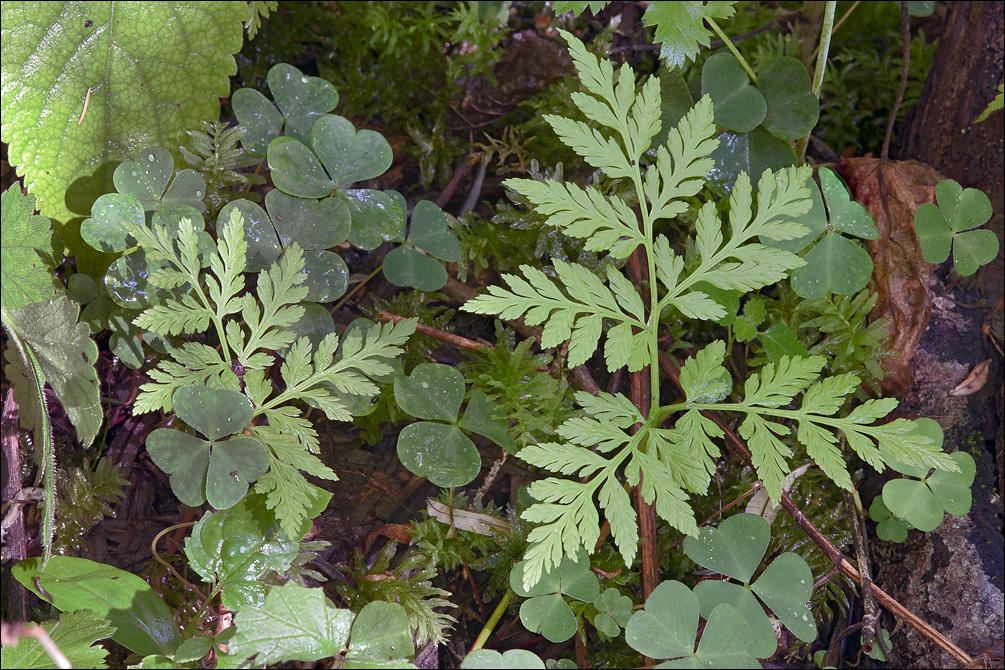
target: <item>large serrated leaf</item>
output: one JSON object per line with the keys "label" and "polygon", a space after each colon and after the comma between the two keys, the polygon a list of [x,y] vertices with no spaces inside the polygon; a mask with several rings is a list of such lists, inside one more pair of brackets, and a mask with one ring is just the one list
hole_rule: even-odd
{"label": "large serrated leaf", "polygon": [[66,297],[51,301],[34,303],[17,309],[4,310],[4,323],[18,334],[23,341],[35,354],[45,379],[52,387],[75,427],[81,443],[88,447],[94,439],[103,420],[98,379],[94,364],[98,357],[98,347],[90,337],[88,326],[77,321],[80,306]]}
{"label": "large serrated leaf", "polygon": [[108,171],[97,170],[106,162],[129,159],[137,148],[151,144],[178,146],[185,131],[219,115],[219,98],[229,95],[229,76],[237,72],[233,55],[242,47],[242,22],[248,18],[247,3],[235,1],[165,3],[151,2],[5,2],[2,6],[2,139],[9,143],[9,156],[31,191],[37,195],[42,213],[63,222],[88,212],[69,210],[63,196],[72,183],[99,171],[99,178],[79,182],[89,192],[78,201],[89,203],[102,193],[112,191]]}
{"label": "large serrated leaf", "polygon": [[346,648],[353,616],[349,610],[337,609],[331,601],[325,597],[321,589],[306,589],[291,582],[279,587],[270,587],[261,605],[248,605],[238,610],[234,622],[238,631],[229,644],[228,652],[238,658],[249,658],[256,655],[255,664],[264,666],[292,660],[309,662],[339,654]]}
{"label": "large serrated leaf", "polygon": [[16,308],[35,302],[52,299],[56,293],[53,268],[54,264],[53,234],[49,220],[42,216],[34,215],[34,198],[22,194],[18,187],[6,189],[0,196],[0,210],[3,224],[0,228],[0,305],[6,308]]}
{"label": "large serrated leaf", "polygon": [[[57,619],[40,624],[52,641],[63,654],[73,667],[88,668],[108,667],[105,661],[108,651],[95,643],[110,636],[115,632],[115,627],[107,620],[87,610],[79,610],[64,613]],[[22,637],[14,648],[4,644],[2,651],[2,660],[4,668],[19,668],[25,670],[57,667],[47,651],[36,638]]]}

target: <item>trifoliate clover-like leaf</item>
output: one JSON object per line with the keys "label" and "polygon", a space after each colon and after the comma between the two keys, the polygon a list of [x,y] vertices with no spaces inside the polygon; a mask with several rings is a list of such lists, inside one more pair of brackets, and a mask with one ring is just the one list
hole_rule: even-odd
{"label": "trifoliate clover-like leaf", "polygon": [[765,118],[767,108],[765,98],[758,88],[753,87],[747,74],[734,55],[725,52],[713,55],[705,63],[702,69],[702,94],[711,97],[714,107],[716,124],[730,130],[737,132],[748,132],[759,126]]}
{"label": "trifoliate clover-like leaf", "polygon": [[954,267],[961,276],[970,276],[981,266],[990,262],[998,253],[999,243],[995,234],[989,230],[972,230],[984,223],[991,217],[992,211],[990,200],[981,190],[969,188],[963,189],[955,180],[944,180],[936,186],[937,205],[926,203],[920,205],[915,215],[915,228],[924,257],[928,262],[941,263],[947,259],[952,248]]}
{"label": "trifoliate clover-like leaf", "polygon": [[811,83],[806,68],[800,60],[790,57],[777,57],[769,60],[762,66],[758,75],[757,88],[763,96],[767,107],[767,112],[763,122],[764,128],[778,138],[785,140],[797,140],[811,131],[816,124],[819,117],[819,102],[811,90]]}

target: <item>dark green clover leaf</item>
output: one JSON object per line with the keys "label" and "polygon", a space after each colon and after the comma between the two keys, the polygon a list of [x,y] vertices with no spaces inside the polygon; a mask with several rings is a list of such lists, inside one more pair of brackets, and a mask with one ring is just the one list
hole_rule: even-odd
{"label": "dark green clover leaf", "polygon": [[401,463],[410,471],[441,487],[462,486],[473,480],[480,470],[481,460],[477,447],[462,431],[484,435],[510,452],[516,449],[515,441],[508,433],[505,421],[493,418],[495,408],[484,393],[475,392],[463,417],[457,421],[464,395],[464,379],[460,372],[447,365],[424,363],[415,367],[409,376],[399,375],[394,379],[395,400],[402,411],[426,421],[417,422],[405,427],[398,436],[397,451]]}
{"label": "dark green clover leaf", "polygon": [[834,172],[826,168],[819,168],[821,187],[829,216],[829,224],[822,240],[804,256],[805,265],[793,271],[790,284],[799,296],[810,299],[819,298],[831,292],[841,295],[855,294],[867,285],[873,271],[873,262],[868,253],[858,244],[845,237],[842,233],[865,239],[878,239],[878,231],[867,210],[859,203],[851,200],[847,189]]}
{"label": "dark green clover leaf", "polygon": [[259,606],[264,603],[266,585],[263,579],[271,573],[284,574],[299,553],[299,541],[290,538],[280,528],[273,513],[267,509],[263,496],[248,496],[227,510],[205,514],[193,527],[191,536],[186,540],[185,551],[190,564],[206,583],[223,585],[221,601],[228,610],[236,611],[249,604]]}
{"label": "dark green clover leaf", "polygon": [[944,180],[936,186],[936,195],[938,206],[926,202],[917,209],[915,217],[915,228],[925,260],[934,263],[943,263],[948,257],[952,248],[954,267],[961,276],[971,276],[980,267],[992,261],[997,255],[999,247],[997,236],[990,230],[972,230],[989,220],[993,212],[989,198],[981,190],[969,188],[964,189],[955,180]]}
{"label": "dark green clover leaf", "polygon": [[[936,470],[928,477],[925,472],[920,474],[920,479],[894,479],[884,485],[882,499],[885,506],[897,518],[924,532],[930,532],[940,525],[946,512],[958,516],[968,512],[972,503],[971,487],[975,477],[976,465],[972,456],[965,452],[956,452],[950,455],[960,468],[958,473]],[[895,464],[890,465],[898,470],[908,469]],[[916,469],[908,472],[917,476]]]}
{"label": "dark green clover leaf", "polygon": [[153,211],[167,205],[186,205],[197,209],[201,212],[206,210],[203,200],[206,194],[205,179],[193,169],[183,169],[171,180],[174,169],[174,160],[168,151],[160,147],[149,147],[139,151],[133,160],[125,161],[116,168],[113,174],[113,183],[118,193],[130,195],[140,202],[146,212]]}
{"label": "dark green clover leaf", "polygon": [[305,144],[289,136],[277,138],[271,142],[268,149],[268,162],[274,185],[283,192],[300,197],[311,198],[323,198],[332,194],[336,186],[328,176],[317,156]]}
{"label": "dark green clover leaf", "polygon": [[402,234],[405,224],[405,210],[394,193],[365,189],[350,189],[344,191],[351,216],[352,225],[349,240],[353,245],[366,250],[373,250],[385,242],[393,241]]}
{"label": "dark green clover leaf", "polygon": [[700,603],[702,615],[709,618],[718,605],[727,604],[733,607],[745,618],[752,636],[751,654],[759,658],[767,658],[774,653],[777,643],[770,621],[754,594],[801,640],[811,643],[816,637],[815,622],[807,604],[812,591],[812,573],[802,558],[792,553],[782,554],[769,565],[753,585],[749,583],[766,550],[770,536],[770,526],[762,517],[751,514],[739,514],[726,519],[717,529],[703,528],[698,538],[685,538],[684,550],[687,555],[701,565],[742,582],[738,584],[732,582],[709,580],[702,582],[693,591]]}
{"label": "dark green clover leaf", "polygon": [[528,630],[539,633],[552,642],[557,643],[570,639],[576,630],[576,617],[563,597],[564,594],[578,601],[593,603],[600,595],[600,587],[596,576],[590,569],[589,559],[583,551],[576,558],[565,557],[558,568],[544,572],[539,582],[528,590],[523,588],[525,561],[521,561],[514,565],[510,573],[510,585],[517,594],[530,599],[522,604],[520,610],[521,621]]}
{"label": "dark green clover leaf", "polygon": [[367,129],[357,131],[352,123],[343,117],[334,115],[324,115],[315,122],[311,131],[311,146],[326,168],[334,184],[339,185],[362,181],[380,176],[389,169],[392,163],[392,151],[388,142],[380,133]]}
{"label": "dark green clover leaf", "polygon": [[666,581],[658,585],[647,601],[644,609],[634,613],[626,626],[626,641],[636,651],[656,659],[674,659],[657,667],[678,668],[760,668],[751,650],[751,635],[746,619],[730,604],[721,604],[708,614],[706,625],[696,650],[695,643],[699,622],[699,601],[690,590],[678,581]]}
{"label": "dark green clover leaf", "polygon": [[753,130],[764,121],[767,109],[765,99],[761,92],[751,84],[749,77],[739,62],[732,54],[723,52],[711,56],[705,63],[702,70],[702,95],[709,95],[713,103],[715,123],[731,131],[743,133]]}
{"label": "dark green clover leaf", "polygon": [[338,101],[338,95],[332,83],[319,78],[306,76],[297,68],[285,63],[280,63],[271,68],[267,77],[269,88],[278,105],[279,109],[258,91],[248,88],[239,89],[232,95],[232,105],[238,121],[247,131],[242,143],[246,151],[252,156],[264,156],[271,141],[279,137],[285,121],[287,135],[308,145],[312,126],[319,116],[333,110]]}
{"label": "dark green clover leaf", "polygon": [[608,588],[602,592],[594,603],[598,612],[593,621],[594,625],[598,630],[612,638],[619,635],[622,627],[626,626],[632,615],[633,605],[631,598],[623,595],[615,588]]}
{"label": "dark green clover leaf", "polygon": [[910,528],[906,522],[895,517],[883,501],[883,496],[879,495],[874,498],[869,510],[869,515],[872,520],[877,523],[876,534],[882,540],[899,543],[906,540]]}
{"label": "dark green clover leaf", "polygon": [[389,252],[384,261],[384,273],[386,278],[395,285],[412,287],[424,291],[432,291],[440,289],[447,282],[447,273],[442,265],[434,260],[430,256],[449,262],[455,262],[460,259],[461,249],[456,237],[448,228],[446,218],[440,208],[430,201],[420,201],[415,207],[406,244]]}
{"label": "dark green clover leaf", "polygon": [[463,670],[544,670],[546,665],[535,653],[521,649],[513,649],[501,653],[494,650],[481,649],[471,652],[465,657],[460,666]]}
{"label": "dark green clover leaf", "polygon": [[232,201],[222,208],[217,220],[217,227],[229,220],[232,209],[238,209],[246,219],[245,239],[248,244],[248,271],[257,271],[265,268],[277,259],[282,249],[296,243],[303,249],[305,266],[301,273],[308,277],[303,285],[309,290],[306,300],[316,302],[330,302],[343,295],[348,285],[348,269],[340,256],[324,250],[344,242],[350,230],[350,215],[344,199],[341,195],[320,200],[296,197],[274,190],[266,194],[265,203],[268,213],[256,204],[245,200]]}
{"label": "dark green clover leaf", "polygon": [[225,509],[233,506],[246,494],[249,484],[257,480],[269,468],[270,454],[256,438],[243,436],[220,439],[239,432],[248,425],[254,413],[250,400],[242,394],[235,391],[199,386],[189,386],[176,390],[173,399],[175,411],[182,420],[206,436],[206,440],[172,429],[159,429],[152,432],[147,441],[148,452],[156,465],[170,475],[171,488],[185,505],[197,506],[207,501],[216,509]]}
{"label": "dark green clover leaf", "polygon": [[795,165],[796,157],[790,143],[776,138],[761,126],[748,133],[737,133],[725,132],[718,135],[719,145],[709,156],[715,164],[706,177],[709,188],[718,195],[725,198],[729,195],[740,172],[745,172],[750,176],[755,189],[757,180],[765,169],[777,170]]}
{"label": "dark green clover leaf", "polygon": [[337,91],[331,83],[321,78],[305,75],[294,66],[285,63],[281,63],[272,67],[267,76],[269,88],[279,108],[286,120],[286,135],[308,144],[311,130],[318,118],[336,107],[339,97]]}
{"label": "dark green clover leaf", "polygon": [[798,59],[790,57],[777,57],[769,60],[763,65],[758,75],[757,89],[762,93],[767,107],[767,112],[763,122],[764,128],[777,137],[784,140],[797,140],[811,131],[816,124],[819,116],[819,102],[812,92],[810,78],[804,65]]}

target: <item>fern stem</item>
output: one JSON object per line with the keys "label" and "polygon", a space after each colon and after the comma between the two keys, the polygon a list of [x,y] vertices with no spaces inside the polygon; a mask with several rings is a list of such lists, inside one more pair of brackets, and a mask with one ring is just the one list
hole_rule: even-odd
{"label": "fern stem", "polygon": [[483,648],[489,637],[508,607],[513,597],[513,592],[508,589],[486,622],[470,649],[469,653]]}
{"label": "fern stem", "polygon": [[757,77],[744,57],[740,53],[730,39],[711,17],[705,16],[705,20],[719,36],[727,47],[737,59],[752,81],[756,86],[757,81]]}

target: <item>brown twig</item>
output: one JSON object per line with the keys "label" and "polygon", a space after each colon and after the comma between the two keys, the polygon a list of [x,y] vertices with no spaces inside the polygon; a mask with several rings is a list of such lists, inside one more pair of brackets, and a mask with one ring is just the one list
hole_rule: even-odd
{"label": "brown twig", "polygon": [[[905,607],[884,591],[874,585],[873,594],[878,602],[893,614],[902,619],[965,666],[969,666],[975,661],[972,657],[930,625]],[[831,561],[847,576],[861,587],[862,578],[859,572],[837,547],[830,542],[823,534],[805,515],[788,494],[783,493],[780,501],[783,507],[800,527]],[[701,413],[714,422],[723,430],[727,444],[730,448],[743,456],[746,461],[752,462],[751,454],[744,443],[729,427],[720,415],[716,412],[706,410]],[[667,355],[661,352],[659,356],[661,368],[679,387],[679,368]]]}
{"label": "brown twig", "polygon": [[[489,345],[477,342],[461,336],[438,329],[430,327],[420,323],[416,327],[416,332],[420,333],[459,347],[474,350],[483,350],[491,347]],[[376,317],[377,321],[390,322],[400,322],[406,319],[403,317],[382,311]]]}
{"label": "brown twig", "polygon": [[876,636],[877,615],[873,593],[873,584],[869,567],[866,535],[860,515],[852,495],[849,491],[842,488],[841,492],[852,528],[855,545],[857,563],[861,576],[861,589],[863,604],[863,612],[861,645],[866,654],[871,653],[873,642]]}

